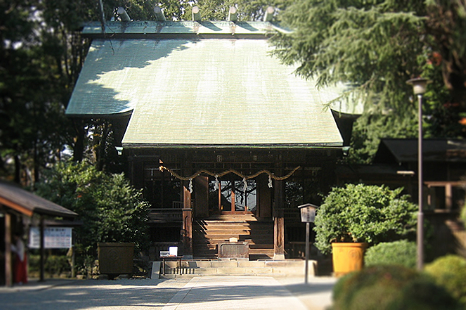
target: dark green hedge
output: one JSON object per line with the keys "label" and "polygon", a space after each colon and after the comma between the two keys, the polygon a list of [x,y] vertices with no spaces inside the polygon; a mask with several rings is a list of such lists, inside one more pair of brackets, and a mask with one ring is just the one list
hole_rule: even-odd
{"label": "dark green hedge", "polygon": [[424,274],[419,273],[412,269],[397,265],[379,265],[365,268],[361,271],[352,273],[345,276],[336,283],[333,293],[333,310],[398,310],[402,309],[421,310],[458,309],[457,301],[442,287],[437,285],[432,278]]}
{"label": "dark green hedge", "polygon": [[404,266],[408,268],[416,268],[416,260],[417,250],[416,243],[405,240],[398,241],[381,243],[371,247],[366,251],[365,256],[365,266],[382,265],[400,265]]}

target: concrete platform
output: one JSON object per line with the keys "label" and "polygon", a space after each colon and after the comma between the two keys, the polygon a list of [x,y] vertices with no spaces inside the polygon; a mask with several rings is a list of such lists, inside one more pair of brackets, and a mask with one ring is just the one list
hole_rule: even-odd
{"label": "concrete platform", "polygon": [[[260,260],[256,261],[240,260],[182,260],[180,266],[178,261],[166,261],[165,276],[162,271],[158,273],[153,270],[152,273],[156,278],[160,273],[160,277],[167,278],[201,276],[224,275],[251,275],[274,276],[281,276],[285,277],[292,276],[304,276],[305,272],[305,260]],[[316,275],[317,261],[308,261],[308,276],[313,277]],[[155,269],[159,267],[153,264]]]}

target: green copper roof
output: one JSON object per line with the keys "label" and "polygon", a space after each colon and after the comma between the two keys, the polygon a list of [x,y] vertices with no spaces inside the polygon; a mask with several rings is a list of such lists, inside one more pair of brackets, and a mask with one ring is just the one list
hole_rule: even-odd
{"label": "green copper roof", "polygon": [[324,104],[338,95],[338,89],[317,89],[312,81],[303,80],[293,74],[294,69],[283,65],[268,53],[270,49],[266,40],[254,39],[176,39],[160,40],[156,39],[94,40],[67,109],[66,114],[77,116],[105,116],[133,111],[131,119],[123,139],[123,146],[140,147],[151,146],[188,147],[192,146],[237,147],[286,147],[341,146],[342,140],[330,110],[324,109]]}

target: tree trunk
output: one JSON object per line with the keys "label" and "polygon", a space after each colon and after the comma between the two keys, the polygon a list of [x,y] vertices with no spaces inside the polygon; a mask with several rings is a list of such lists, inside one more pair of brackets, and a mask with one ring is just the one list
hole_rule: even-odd
{"label": "tree trunk", "polygon": [[76,133],[76,139],[73,148],[73,161],[80,162],[83,160],[84,148],[84,138],[85,134],[84,125],[83,121],[79,120],[74,120],[74,125]]}

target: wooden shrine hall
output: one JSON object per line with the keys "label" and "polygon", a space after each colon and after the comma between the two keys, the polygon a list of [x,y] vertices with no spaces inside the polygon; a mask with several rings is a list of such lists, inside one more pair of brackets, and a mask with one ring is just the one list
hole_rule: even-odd
{"label": "wooden shrine hall", "polygon": [[156,246],[156,256],[163,245],[178,244],[183,257],[216,258],[219,244],[234,238],[249,243],[249,259],[285,259],[293,251],[293,243],[304,241],[297,206],[307,202],[318,203],[319,194],[328,192],[334,180],[334,168],[337,158],[342,155],[343,140],[331,111],[324,105],[339,95],[340,88],[317,89],[314,81],[301,79],[294,74],[294,68],[284,65],[271,54],[268,38],[275,31],[286,31],[270,22],[204,21],[195,18],[191,21],[176,22],[163,20],[145,21],[108,21],[103,30],[100,22],[90,23],[83,28],[82,35],[93,40],[66,112],[67,116],[87,119],[100,118],[112,120],[119,149],[127,160],[127,173],[133,185],[143,189],[144,196],[151,204],[151,240]]}

